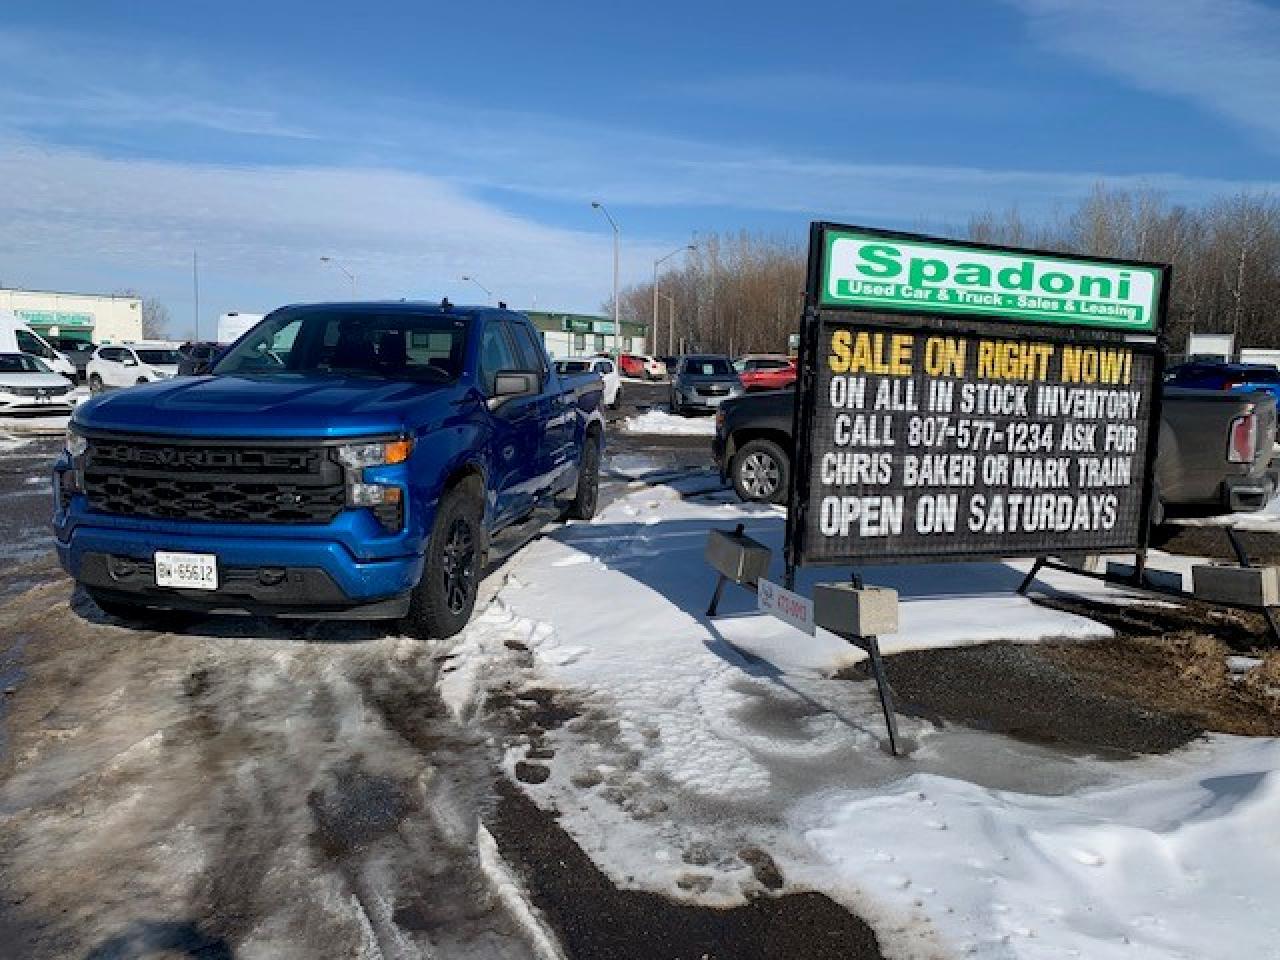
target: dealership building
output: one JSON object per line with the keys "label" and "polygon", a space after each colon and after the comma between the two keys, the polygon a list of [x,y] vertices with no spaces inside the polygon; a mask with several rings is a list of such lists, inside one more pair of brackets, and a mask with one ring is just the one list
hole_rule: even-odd
{"label": "dealership building", "polygon": [[19,322],[25,324],[43,337],[79,340],[95,343],[134,341],[142,339],[142,312],[141,299],[135,296],[77,293],[0,288],[0,312],[11,311]]}
{"label": "dealership building", "polygon": [[[531,310],[524,312],[540,332],[549,355],[554,359],[583,356],[615,351],[614,325],[612,319],[601,315],[562,313]],[[622,320],[619,346],[622,353],[644,354],[646,350],[647,324]]]}

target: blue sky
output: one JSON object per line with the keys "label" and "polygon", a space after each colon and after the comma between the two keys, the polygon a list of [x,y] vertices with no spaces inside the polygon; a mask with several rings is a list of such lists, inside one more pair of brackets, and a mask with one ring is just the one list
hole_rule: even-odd
{"label": "blue sky", "polygon": [[164,299],[182,327],[191,325],[190,251],[201,252],[203,321],[226,309],[262,310],[285,301],[344,296],[346,280],[318,257],[340,258],[357,276],[360,296],[477,298],[460,277],[471,273],[515,305],[595,310],[609,294],[611,257],[607,225],[589,202],[601,198],[623,228],[623,282],[647,277],[653,258],[689,241],[693,231],[755,229],[799,238],[814,217],[949,232],[974,212],[1016,204],[1027,215],[1049,215],[1101,182],[1162,190],[1174,201],[1193,202],[1223,192],[1280,190],[1280,8],[1257,0],[1014,0],[890,3],[491,3],[487,4],[263,2],[93,4],[18,0],[0,17],[0,284],[76,290],[136,288]]}

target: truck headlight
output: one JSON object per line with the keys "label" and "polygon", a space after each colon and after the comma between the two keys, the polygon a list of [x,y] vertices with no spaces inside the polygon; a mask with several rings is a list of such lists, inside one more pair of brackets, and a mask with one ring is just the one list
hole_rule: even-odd
{"label": "truck headlight", "polygon": [[408,459],[413,447],[413,441],[409,439],[401,439],[396,441],[359,443],[343,445],[338,448],[338,458],[343,465],[352,469],[362,469],[366,467],[389,465],[401,463]]}
{"label": "truck headlight", "polygon": [[87,452],[88,444],[87,438],[77,432],[73,427],[69,425],[66,430],[65,435],[64,447],[66,451],[73,459],[81,457]]}

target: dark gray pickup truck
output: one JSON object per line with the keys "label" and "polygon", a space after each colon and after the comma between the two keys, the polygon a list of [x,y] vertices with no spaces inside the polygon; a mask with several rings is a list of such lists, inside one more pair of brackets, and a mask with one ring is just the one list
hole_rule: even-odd
{"label": "dark gray pickup truck", "polygon": [[[1277,414],[1275,397],[1263,392],[1242,394],[1208,390],[1164,387],[1152,523],[1162,523],[1165,505],[1209,506],[1228,511],[1259,511],[1276,492],[1280,481],[1274,462]],[[718,412],[713,452],[721,470],[743,500],[786,503],[791,475],[794,390],[751,394],[726,402]]]}

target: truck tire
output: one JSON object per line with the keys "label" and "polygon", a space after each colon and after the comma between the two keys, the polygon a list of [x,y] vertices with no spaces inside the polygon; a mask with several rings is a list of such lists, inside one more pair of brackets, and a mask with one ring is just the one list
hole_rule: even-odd
{"label": "truck tire", "polygon": [[450,489],[441,499],[427,548],[422,577],[412,593],[409,612],[405,621],[406,632],[422,640],[445,639],[458,633],[466,626],[473,612],[484,559],[483,498],[478,481],[468,480]]}
{"label": "truck tire", "polygon": [[775,442],[765,439],[756,439],[745,444],[734,454],[730,469],[730,476],[737,495],[745,502],[786,503],[789,491],[789,457]]}
{"label": "truck tire", "polygon": [[575,496],[566,513],[569,518],[579,520],[590,520],[595,516],[599,499],[599,480],[601,456],[601,448],[598,431],[592,429],[586,436],[583,448]]}

